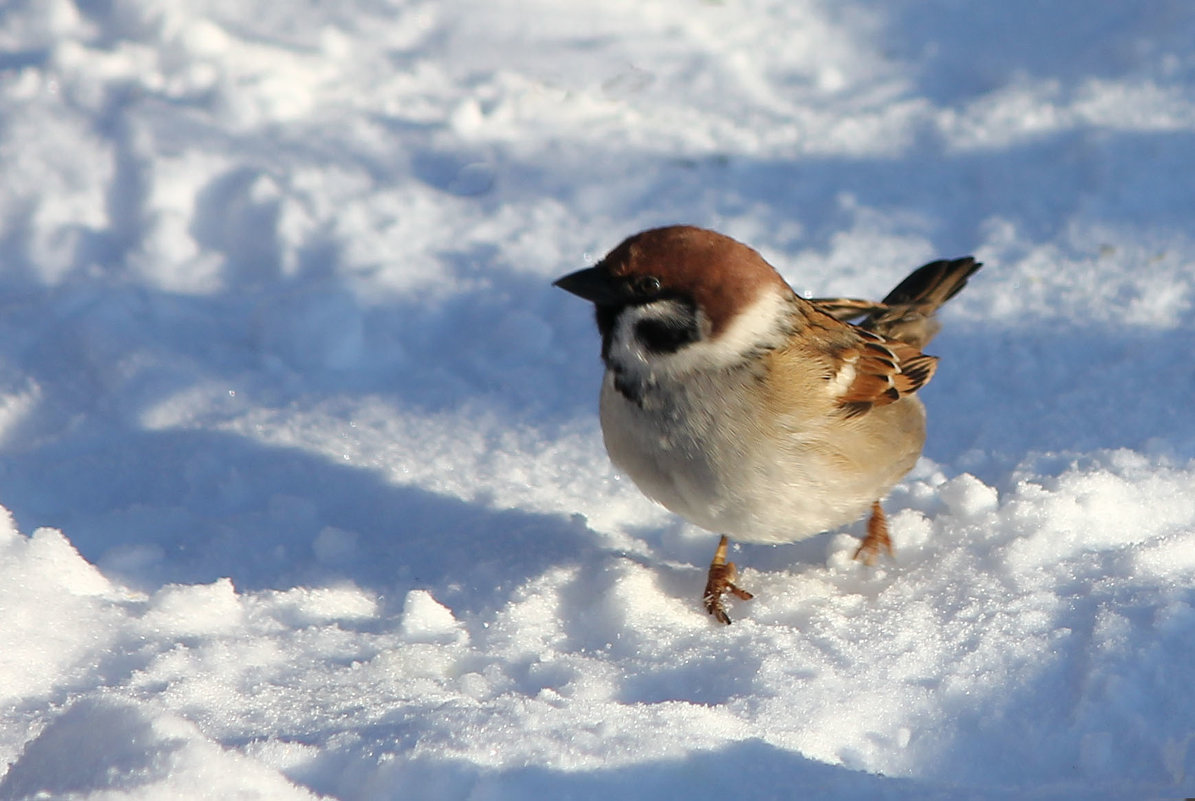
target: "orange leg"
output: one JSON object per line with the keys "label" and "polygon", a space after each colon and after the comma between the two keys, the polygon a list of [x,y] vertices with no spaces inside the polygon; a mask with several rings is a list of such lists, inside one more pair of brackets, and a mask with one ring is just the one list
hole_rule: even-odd
{"label": "orange leg", "polygon": [[885,516],[879,501],[877,499],[872,506],[872,514],[868,522],[866,536],[854,554],[854,558],[860,560],[870,567],[876,563],[879,552],[883,550],[889,557],[893,557],[893,548]]}
{"label": "orange leg", "polygon": [[715,619],[724,624],[730,624],[731,620],[725,610],[723,596],[728,592],[741,600],[750,600],[754,595],[733,584],[737,576],[737,568],[733,562],[727,562],[728,539],[724,534],[721,538],[710,566],[707,584],[703,596],[703,602],[706,609]]}

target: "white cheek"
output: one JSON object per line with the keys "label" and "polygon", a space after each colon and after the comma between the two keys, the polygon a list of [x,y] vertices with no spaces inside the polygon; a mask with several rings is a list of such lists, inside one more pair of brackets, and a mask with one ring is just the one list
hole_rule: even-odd
{"label": "white cheek", "polygon": [[764,293],[733,320],[717,338],[704,338],[682,347],[674,353],[655,353],[647,350],[635,335],[637,323],[650,319],[673,319],[678,313],[673,301],[664,301],[628,308],[617,319],[611,340],[609,358],[623,370],[635,372],[642,371],[657,377],[668,375],[678,376],[695,371],[719,369],[741,363],[744,357],[762,347],[778,346],[786,335],[789,310],[788,298],[778,292],[769,291]]}
{"label": "white cheek", "polygon": [[653,304],[628,308],[618,315],[611,340],[610,357],[624,366],[645,361],[646,351],[635,335],[635,328],[640,321],[656,315],[647,313]]}
{"label": "white cheek", "polygon": [[706,365],[721,367],[739,363],[745,355],[764,347],[780,346],[788,334],[791,309],[789,296],[773,289],[762,291],[759,297],[737,315],[716,339],[704,342],[705,352],[701,358]]}

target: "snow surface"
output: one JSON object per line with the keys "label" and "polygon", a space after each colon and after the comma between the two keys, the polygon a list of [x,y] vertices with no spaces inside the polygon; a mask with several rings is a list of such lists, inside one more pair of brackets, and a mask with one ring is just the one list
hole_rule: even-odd
{"label": "snow surface", "polygon": [[[1195,794],[1195,360],[1189,350],[1195,316],[1195,7],[1185,0],[959,3],[942,0],[348,0],[339,3],[208,0],[10,0],[0,5],[0,423],[0,543],[0,799],[528,799],[1181,799]],[[673,221],[711,226],[758,247],[802,293],[877,296],[926,259],[974,253],[988,265],[945,311],[938,375],[924,393],[932,428],[925,459],[888,500],[897,558],[870,570],[849,559],[861,526],[785,547],[744,546],[734,553],[755,601],[734,604],[734,626],[715,626],[696,602],[715,539],[649,504],[607,464],[597,427],[598,343],[587,308],[549,284],[642,228]]]}

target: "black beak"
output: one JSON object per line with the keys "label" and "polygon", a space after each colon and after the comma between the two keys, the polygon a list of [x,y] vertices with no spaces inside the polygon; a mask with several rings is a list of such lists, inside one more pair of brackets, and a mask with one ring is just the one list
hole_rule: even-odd
{"label": "black beak", "polygon": [[590,267],[564,276],[555,281],[553,285],[600,306],[617,306],[626,302],[626,298],[619,293],[617,285],[611,280],[607,271],[601,267]]}

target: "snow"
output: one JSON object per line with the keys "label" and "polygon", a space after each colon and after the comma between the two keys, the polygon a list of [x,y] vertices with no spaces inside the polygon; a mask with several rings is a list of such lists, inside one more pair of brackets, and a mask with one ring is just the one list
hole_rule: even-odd
{"label": "snow", "polygon": [[[955,2],[392,0],[278,4],[219,0],[13,0],[0,7],[0,497],[0,524],[0,799],[437,798],[1181,799],[1195,794],[1195,367],[1185,348],[1194,324],[1195,9],[1180,1]],[[631,232],[673,221],[710,226],[756,246],[805,295],[880,296],[921,261],[973,253],[987,265],[945,310],[938,375],[924,391],[931,433],[924,459],[886,501],[897,555],[869,569],[851,559],[862,525],[790,545],[735,548],[749,602],[733,602],[731,627],[715,626],[697,603],[715,538],[654,507],[608,465],[597,424],[598,344],[589,311],[550,281],[596,260]]]}

